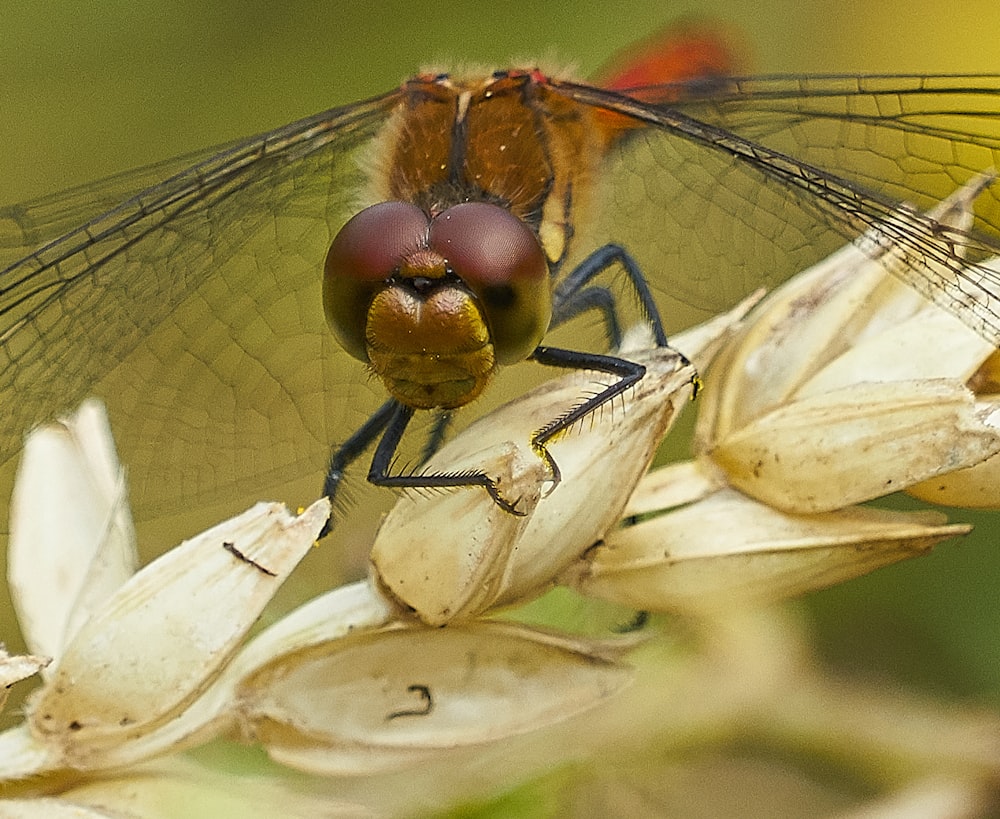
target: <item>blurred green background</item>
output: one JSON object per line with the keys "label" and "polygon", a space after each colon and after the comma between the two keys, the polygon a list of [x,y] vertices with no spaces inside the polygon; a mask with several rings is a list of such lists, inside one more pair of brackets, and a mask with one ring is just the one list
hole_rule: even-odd
{"label": "blurred green background", "polygon": [[995,71],[1000,14],[995,4],[981,0],[951,4],[924,2],[721,2],[652,2],[586,4],[544,1],[508,7],[473,2],[424,4],[397,2],[184,2],[41,2],[25,4],[0,2],[0,201],[13,202],[151,161],[271,128],[307,114],[385,90],[423,64],[438,61],[505,62],[512,57],[554,54],[588,74],[619,48],[677,17],[698,13],[722,20],[744,35],[754,69],[763,72],[852,71]]}
{"label": "blurred green background", "polygon": [[[926,2],[777,2],[647,2],[586,4],[564,1],[526,4],[365,2],[360,3],[289,2],[49,2],[0,4],[0,202],[13,203],[176,154],[275,127],[302,116],[386,90],[426,62],[506,62],[511,56],[553,55],[590,73],[622,46],[679,17],[697,12],[725,22],[744,40],[749,67],[758,72],[937,72],[1000,71],[1000,5],[994,0],[945,4]],[[1000,703],[1000,557],[994,518],[955,512],[952,518],[977,523],[977,532],[963,542],[944,544],[932,555],[817,595],[807,602],[826,654],[841,664],[941,692]],[[6,611],[0,623],[0,638],[15,646],[9,620]]]}

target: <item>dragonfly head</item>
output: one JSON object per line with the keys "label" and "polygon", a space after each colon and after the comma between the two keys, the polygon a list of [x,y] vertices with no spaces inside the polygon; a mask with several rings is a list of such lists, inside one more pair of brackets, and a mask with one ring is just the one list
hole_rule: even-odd
{"label": "dragonfly head", "polygon": [[551,287],[546,258],[536,234],[523,222],[499,205],[473,201],[453,206],[432,217],[414,205],[396,200],[368,207],[347,222],[333,241],[325,263],[324,304],[329,325],[347,352],[370,365],[396,400],[419,409],[460,407],[478,397],[497,367],[526,359],[540,342],[551,320]]}

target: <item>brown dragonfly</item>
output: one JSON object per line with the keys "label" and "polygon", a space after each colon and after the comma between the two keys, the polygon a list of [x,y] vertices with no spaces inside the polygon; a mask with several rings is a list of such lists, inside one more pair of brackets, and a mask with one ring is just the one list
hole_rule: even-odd
{"label": "brown dragonfly", "polygon": [[[295,501],[337,492],[371,449],[370,481],[391,486],[479,486],[514,513],[517,505],[485,472],[424,475],[418,465],[448,431],[452,410],[480,413],[523,361],[608,372],[616,378],[526,437],[559,477],[544,443],[642,378],[642,369],[612,352],[624,326],[634,320],[649,323],[655,343],[667,344],[670,331],[733,303],[755,287],[775,284],[875,225],[913,261],[907,282],[995,342],[1000,336],[1000,281],[976,264],[1000,251],[1000,203],[992,190],[981,195],[974,228],[962,233],[898,210],[927,207],[976,174],[997,165],[1000,148],[1000,76],[910,76],[733,77],[726,47],[706,32],[674,31],[619,72],[587,85],[527,64],[475,75],[424,73],[383,95],[325,112],[245,140],[0,211],[0,456],[8,477],[25,431],[96,394],[108,404],[140,523],[199,507],[238,510],[265,496]],[[419,431],[403,434],[416,410],[430,410]],[[357,500],[365,481],[353,480],[347,493]]]}

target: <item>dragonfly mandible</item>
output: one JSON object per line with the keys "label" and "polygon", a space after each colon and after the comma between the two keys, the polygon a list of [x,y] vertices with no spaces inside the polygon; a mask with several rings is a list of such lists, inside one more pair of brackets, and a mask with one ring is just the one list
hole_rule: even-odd
{"label": "dragonfly mandible", "polygon": [[[380,96],[319,114],[253,138],[0,211],[0,459],[10,466],[25,430],[98,393],[109,405],[141,521],[200,505],[227,504],[232,512],[262,497],[313,497],[328,471],[330,446],[346,440],[360,450],[407,412],[392,404],[359,438],[350,434],[384,402],[385,393],[325,327],[322,265],[344,224],[380,201],[410,201],[424,216],[428,237],[439,214],[467,198],[525,223],[544,257],[560,345],[600,356],[613,311],[586,273],[571,287],[573,271],[602,247],[624,247],[650,289],[646,312],[662,315],[667,329],[690,322],[698,311],[725,307],[759,284],[775,283],[872,225],[884,223],[916,262],[910,283],[994,341],[1000,334],[996,283],[974,264],[997,251],[1000,204],[992,191],[984,194],[973,230],[945,233],[932,223],[892,228],[901,201],[923,207],[999,159],[1000,80],[997,76],[746,78],[622,87],[627,81],[588,86],[527,65],[468,80],[426,75]],[[465,108],[461,118],[451,114],[444,138],[424,141],[426,169],[458,167],[449,146],[459,143],[470,156],[479,148],[469,129],[478,104],[504,107],[501,129],[533,128],[569,171],[543,170],[521,188],[448,191],[449,181],[388,175],[404,112],[437,95]],[[520,152],[507,165],[537,170],[537,141],[518,142],[491,135],[486,144]],[[540,126],[527,115],[531,96],[544,102],[548,126]],[[563,143],[553,142],[544,127],[576,129]],[[577,312],[593,312],[601,318],[593,333]],[[528,320],[532,344],[547,319]],[[503,173],[469,166],[465,177]],[[525,341],[512,359],[535,350]],[[434,190],[422,198],[408,186]],[[489,395],[469,402],[485,407]]]}

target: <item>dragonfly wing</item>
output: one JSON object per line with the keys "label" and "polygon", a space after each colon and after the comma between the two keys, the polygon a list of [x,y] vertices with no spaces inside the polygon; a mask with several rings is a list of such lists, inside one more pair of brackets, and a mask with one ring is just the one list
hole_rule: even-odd
{"label": "dragonfly wing", "polygon": [[[975,174],[994,168],[1000,160],[1000,76],[930,76],[834,76],[808,79],[780,78],[740,81],[729,86],[730,94],[717,96],[709,106],[703,106],[696,116],[821,167],[840,169],[865,188],[926,210]],[[988,190],[977,204],[977,229],[995,238],[1000,234],[1000,189]]]}
{"label": "dragonfly wing", "polygon": [[[665,107],[582,86],[567,89],[576,98],[646,122],[646,128],[634,128],[610,151],[598,231],[607,239],[626,245],[636,254],[667,304],[717,310],[762,284],[773,285],[825,255],[840,243],[891,217],[901,202],[927,208],[1000,159],[1000,79],[993,77],[909,78],[836,78],[804,80],[759,80],[725,84],[710,97]],[[939,236],[934,225],[897,236],[917,262],[931,260],[909,282],[946,306],[989,339],[1000,339],[1000,318],[995,313],[1000,284],[988,270],[962,274],[966,259],[977,261],[999,252],[1000,216],[996,191],[983,194],[973,235]],[[979,301],[975,313],[967,309],[970,295]]]}
{"label": "dragonfly wing", "polygon": [[378,402],[376,391],[357,390],[353,382],[365,379],[363,366],[344,355],[325,331],[321,297],[322,262],[333,233],[356,210],[364,179],[361,158],[395,101],[389,96],[322,114],[228,148],[122,200],[124,186],[146,183],[159,171],[176,169],[171,162],[58,197],[4,210],[0,216],[0,247],[8,251],[87,215],[91,220],[10,265],[0,275],[0,394],[6,397],[0,428],[0,464],[18,451],[24,431],[75,406],[89,394],[106,401],[142,518],[176,511],[196,501],[201,505],[232,501],[237,509],[294,479],[309,480],[318,493],[328,448],[338,435],[344,438]]}

